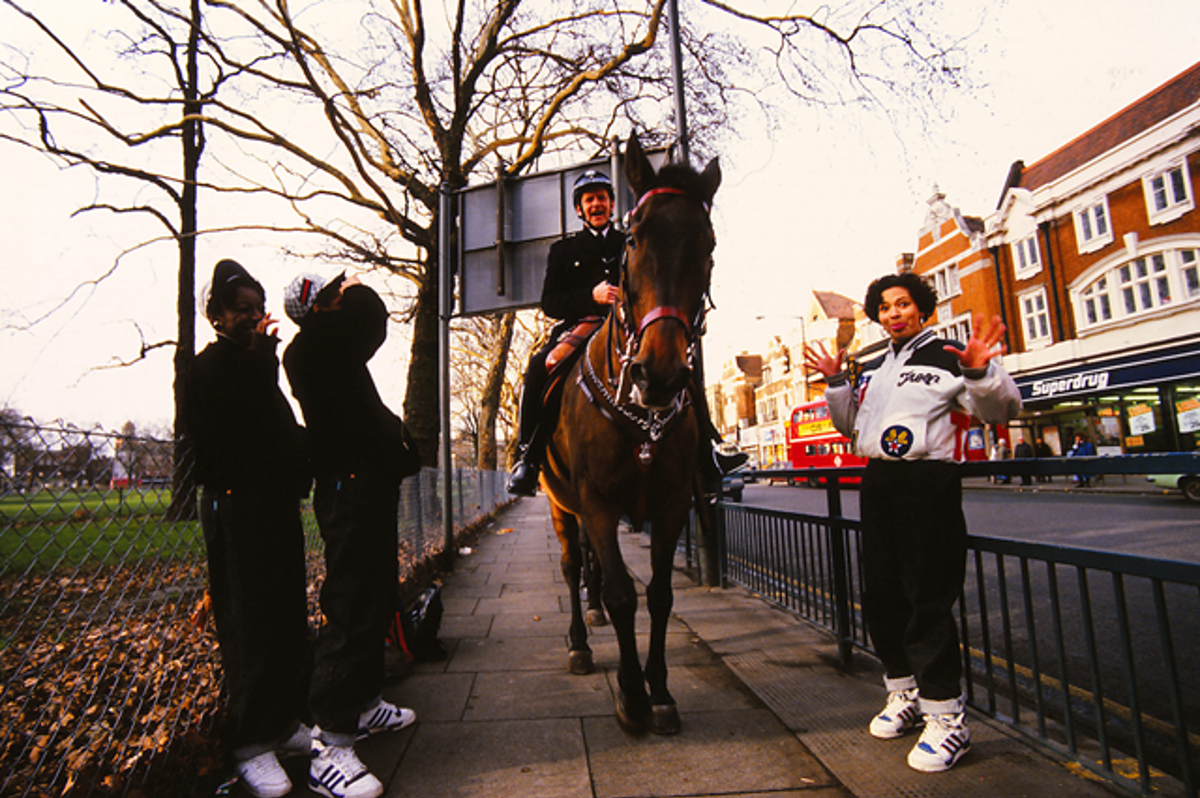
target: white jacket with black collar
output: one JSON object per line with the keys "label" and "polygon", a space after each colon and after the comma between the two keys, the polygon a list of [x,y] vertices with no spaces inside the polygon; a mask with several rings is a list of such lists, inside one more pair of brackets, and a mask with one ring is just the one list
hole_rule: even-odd
{"label": "white jacket with black collar", "polygon": [[987,423],[1004,424],[1021,412],[1020,390],[995,358],[981,369],[963,369],[957,357],[943,348],[948,345],[961,349],[963,344],[938,338],[932,330],[922,331],[897,350],[893,343],[884,355],[865,364],[852,384],[844,371],[829,378],[826,398],[834,426],[853,441],[855,454],[880,460],[955,460],[955,427],[950,416],[953,410],[967,413]]}

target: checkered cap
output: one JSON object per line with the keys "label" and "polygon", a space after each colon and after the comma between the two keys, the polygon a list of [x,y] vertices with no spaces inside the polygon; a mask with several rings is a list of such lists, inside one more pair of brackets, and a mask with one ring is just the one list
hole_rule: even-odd
{"label": "checkered cap", "polygon": [[305,318],[315,303],[319,292],[330,282],[330,278],[313,273],[306,273],[298,276],[286,287],[284,295],[284,302],[285,310],[290,319],[298,324]]}

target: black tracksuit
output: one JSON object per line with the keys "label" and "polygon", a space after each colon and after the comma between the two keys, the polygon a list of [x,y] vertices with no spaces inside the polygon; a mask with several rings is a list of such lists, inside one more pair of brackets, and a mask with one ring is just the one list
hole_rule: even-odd
{"label": "black tracksuit", "polygon": [[310,311],[283,357],[292,391],[301,406],[307,426],[316,481],[314,507],[326,549],[326,575],[321,594],[321,608],[326,620],[318,641],[309,700],[314,722],[341,744],[351,743],[360,713],[381,693],[384,677],[384,636],[395,606],[399,575],[397,549],[401,439],[401,419],[383,403],[366,364],[386,338],[387,310],[378,295],[367,286],[353,285],[343,291],[339,309]]}
{"label": "black tracksuit", "polygon": [[309,484],[301,430],[278,384],[278,367],[273,340],[257,334],[250,348],[222,336],[197,355],[185,381],[184,427],[195,448],[197,481],[202,485],[201,520],[206,542],[210,594],[229,701],[231,749],[242,760],[266,751],[304,714],[304,669],[307,634],[304,545],[298,505]]}

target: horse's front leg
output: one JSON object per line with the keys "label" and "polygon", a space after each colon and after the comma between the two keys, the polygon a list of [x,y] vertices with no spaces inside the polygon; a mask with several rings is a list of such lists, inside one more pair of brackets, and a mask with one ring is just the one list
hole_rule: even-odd
{"label": "horse's front leg", "polygon": [[682,727],[676,704],[667,687],[667,668],[665,660],[666,631],[673,604],[672,576],[675,551],[683,523],[675,521],[653,524],[651,538],[651,554],[652,576],[647,589],[647,603],[651,621],[649,645],[645,673],[650,690],[651,712],[651,730],[657,734],[678,734]]}
{"label": "horse's front leg", "polygon": [[620,658],[617,679],[616,712],[619,724],[628,731],[638,733],[644,731],[650,714],[650,703],[638,654],[635,630],[635,618],[637,606],[637,593],[634,581],[625,565],[619,546],[617,534],[617,518],[608,512],[588,516],[585,522],[591,544],[603,575],[601,587],[605,606],[617,638]]}
{"label": "horse's front leg", "polygon": [[580,528],[576,517],[558,507],[552,501],[551,506],[552,521],[562,548],[561,567],[568,591],[571,611],[571,618],[568,634],[569,647],[568,666],[572,674],[590,674],[594,669],[593,655],[587,641],[588,631],[583,616],[580,591],[583,556],[580,546]]}

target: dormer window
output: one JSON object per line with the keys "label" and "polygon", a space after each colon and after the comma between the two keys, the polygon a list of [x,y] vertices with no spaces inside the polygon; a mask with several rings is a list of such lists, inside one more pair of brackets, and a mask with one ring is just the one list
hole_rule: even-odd
{"label": "dormer window", "polygon": [[1031,235],[1012,244],[1013,258],[1017,279],[1024,279],[1040,271],[1041,267],[1038,245],[1036,235]]}
{"label": "dormer window", "polygon": [[1113,241],[1113,233],[1109,219],[1109,215],[1106,197],[1077,211],[1074,216],[1078,245],[1078,249],[1081,254],[1092,252],[1102,248]]}
{"label": "dormer window", "polygon": [[1166,223],[1174,220],[1193,209],[1194,205],[1186,162],[1182,161],[1143,179],[1143,186],[1146,197],[1149,221],[1153,225]]}

